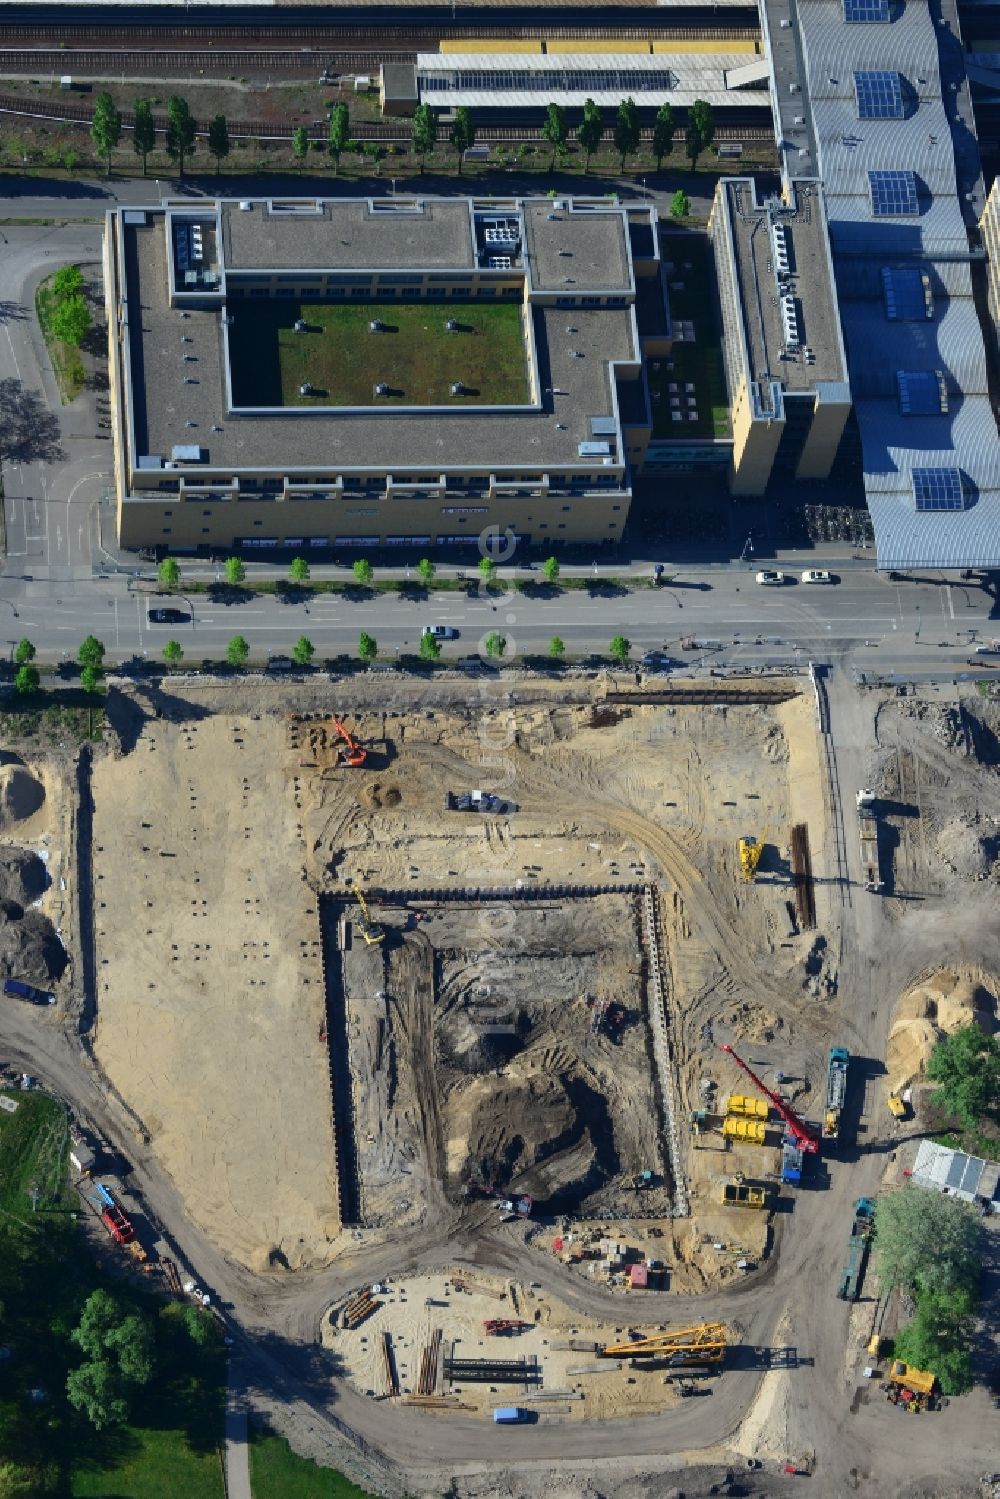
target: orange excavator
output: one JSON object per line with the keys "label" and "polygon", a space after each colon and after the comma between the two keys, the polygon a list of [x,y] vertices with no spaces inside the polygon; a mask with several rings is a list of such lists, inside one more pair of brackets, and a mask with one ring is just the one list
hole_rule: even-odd
{"label": "orange excavator", "polygon": [[345,747],[341,752],[342,763],[355,768],[363,766],[366,762],[367,752],[364,747],[357,742],[344,724],[334,717],[332,721],[334,727],[344,742]]}

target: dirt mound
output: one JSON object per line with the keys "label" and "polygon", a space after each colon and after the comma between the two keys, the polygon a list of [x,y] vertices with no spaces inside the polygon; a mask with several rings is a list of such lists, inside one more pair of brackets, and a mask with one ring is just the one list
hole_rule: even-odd
{"label": "dirt mound", "polygon": [[560,1211],[560,1202],[576,1202],[616,1173],[617,1161],[606,1101],[579,1077],[553,1071],[544,1053],[521,1056],[500,1078],[478,1078],[463,1090],[445,1122],[448,1137],[464,1137],[469,1146],[459,1176],[462,1183],[478,1169],[486,1179],[506,1188],[531,1194],[548,1211]]}
{"label": "dirt mound", "polygon": [[442,1056],[461,1072],[475,1074],[494,1072],[507,1066],[523,1048],[531,1024],[522,1011],[513,1020],[500,1025],[482,1026],[473,1012],[456,1012],[446,1036],[441,1039]]}
{"label": "dirt mound", "polygon": [[402,799],[401,793],[398,787],[394,785],[384,786],[380,783],[374,782],[365,787],[361,797],[369,807],[376,810],[395,807],[399,805]]}
{"label": "dirt mound", "polygon": [[936,847],[938,859],[959,877],[974,880],[1000,877],[1000,836],[982,824],[978,817],[958,817],[946,823],[938,833]]}
{"label": "dirt mound", "polygon": [[45,787],[23,765],[7,764],[0,766],[0,830],[8,829],[34,815],[45,801]]}
{"label": "dirt mound", "polygon": [[49,919],[37,911],[28,911],[21,919],[7,920],[0,926],[0,972],[5,976],[20,978],[41,988],[48,988],[62,976],[68,961],[66,953]]}
{"label": "dirt mound", "polygon": [[40,897],[48,886],[49,878],[45,864],[37,855],[28,850],[9,848],[0,850],[0,902],[8,919],[19,919],[24,913],[24,908],[30,905]]}
{"label": "dirt mound", "polygon": [[997,1000],[1000,985],[992,977],[969,971],[943,970],[924,979],[905,993],[897,1005],[888,1040],[886,1062],[889,1084],[892,1089],[902,1088],[923,1076],[931,1052],[942,1037],[976,1021],[989,1030],[995,1029]]}

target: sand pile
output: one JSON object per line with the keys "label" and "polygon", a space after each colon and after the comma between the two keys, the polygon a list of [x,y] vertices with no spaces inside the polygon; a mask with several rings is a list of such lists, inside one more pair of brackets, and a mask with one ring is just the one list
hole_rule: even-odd
{"label": "sand pile", "polygon": [[886,1063],[890,1088],[897,1089],[907,1086],[924,1075],[927,1061],[935,1045],[942,1037],[974,1022],[981,1023],[987,1031],[995,1028],[998,985],[992,978],[973,972],[944,970],[924,979],[904,994],[898,1003],[888,1041]]}
{"label": "sand pile", "polygon": [[24,913],[24,909],[32,904],[43,894],[49,883],[48,873],[44,862],[35,854],[28,850],[13,848],[0,849],[0,905],[9,919],[19,919]]}
{"label": "sand pile", "polygon": [[46,990],[59,979],[67,966],[67,955],[51,922],[41,911],[31,908],[48,886],[49,879],[45,864],[36,854],[24,849],[0,848],[0,976],[19,978]]}
{"label": "sand pile", "polygon": [[0,766],[0,830],[6,830],[34,815],[43,804],[45,797],[44,786],[23,765],[15,763]]}
{"label": "sand pile", "polygon": [[958,817],[946,823],[939,832],[936,842],[937,858],[959,877],[974,880],[980,880],[1000,875],[1000,839],[995,830],[983,825],[977,817]]}

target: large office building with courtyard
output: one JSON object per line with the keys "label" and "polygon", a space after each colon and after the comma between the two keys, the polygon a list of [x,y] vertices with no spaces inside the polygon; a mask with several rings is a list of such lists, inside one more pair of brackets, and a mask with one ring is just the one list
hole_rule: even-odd
{"label": "large office building with courtyard", "polygon": [[652,430],[646,359],[664,360],[670,353],[669,311],[652,210],[602,200],[385,198],[186,201],[109,213],[105,249],[119,542],[128,547],[212,552],[224,547],[421,548],[472,543],[489,526],[537,545],[619,542]]}

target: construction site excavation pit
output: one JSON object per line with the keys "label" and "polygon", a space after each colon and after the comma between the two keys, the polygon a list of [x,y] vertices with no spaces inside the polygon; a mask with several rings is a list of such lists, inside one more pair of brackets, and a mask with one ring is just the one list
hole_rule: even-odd
{"label": "construction site excavation pit", "polygon": [[673,1186],[663,1145],[663,1104],[649,1030],[640,895],[630,892],[577,897],[547,896],[542,889],[530,899],[457,898],[368,906],[385,935],[381,942],[365,942],[354,906],[324,902],[332,1044],[339,1030],[336,1015],[341,1004],[352,1094],[337,1111],[340,1124],[350,1115],[356,1159],[341,1168],[342,1179],[357,1181],[357,1221],[372,1227],[417,1221],[442,1204],[487,1206],[499,1218],[589,1214],[639,1211],[633,1182],[644,1173],[643,1216],[669,1215]]}

